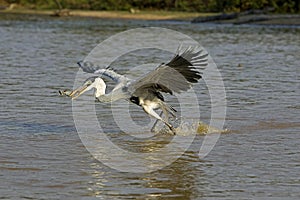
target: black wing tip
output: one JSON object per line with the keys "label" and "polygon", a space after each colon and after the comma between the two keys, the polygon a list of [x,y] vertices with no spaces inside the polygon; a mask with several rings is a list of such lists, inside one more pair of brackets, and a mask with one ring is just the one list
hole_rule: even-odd
{"label": "black wing tip", "polygon": [[196,45],[194,46],[189,46],[185,48],[179,47],[179,51],[177,51],[176,55],[183,57],[185,57],[193,59],[202,59],[208,57],[209,53],[202,47],[200,45]]}
{"label": "black wing tip", "polygon": [[177,52],[177,53],[173,59],[168,63],[166,65],[174,69],[184,76],[185,79],[190,83],[197,83],[202,77],[202,70],[206,67],[208,63],[208,58],[207,60],[208,53],[202,54],[204,51],[204,49],[199,47],[200,46],[195,46],[193,47],[189,47],[185,49],[185,50],[181,52]]}
{"label": "black wing tip", "polygon": [[116,69],[110,66],[107,66],[105,69],[109,71],[113,71],[116,72],[118,70],[114,70]]}
{"label": "black wing tip", "polygon": [[[94,73],[98,70],[99,70],[100,67],[91,62],[82,60],[81,60],[77,62],[77,65],[85,72],[90,73]],[[109,66],[104,69],[112,71],[116,72],[114,71],[117,71],[113,68]]]}
{"label": "black wing tip", "polygon": [[97,70],[95,69],[93,64],[89,62],[85,62],[84,60],[81,60],[77,62],[77,65],[85,72],[89,73],[93,73]]}
{"label": "black wing tip", "polygon": [[82,60],[81,60],[77,62],[77,65],[81,66],[81,63],[84,61]]}

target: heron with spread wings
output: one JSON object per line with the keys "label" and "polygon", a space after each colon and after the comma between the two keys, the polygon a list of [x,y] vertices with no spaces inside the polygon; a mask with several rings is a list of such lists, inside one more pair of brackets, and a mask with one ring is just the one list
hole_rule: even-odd
{"label": "heron with spread wings", "polygon": [[[111,69],[97,69],[93,66],[85,65],[81,62],[78,63],[80,68],[85,72],[94,74],[95,75],[87,79],[82,86],[74,90],[69,95],[73,100],[85,92],[95,88],[95,92],[94,94],[97,100],[101,102],[112,102],[121,99],[127,100],[142,107],[145,112],[151,116],[163,122],[175,135],[176,132],[173,126],[169,122],[168,114],[175,116],[176,110],[167,104],[164,100],[162,93],[168,93],[172,95],[174,93],[180,93],[189,90],[193,84],[197,83],[202,77],[203,71],[208,63],[208,54],[204,52],[201,48],[195,47],[191,47],[181,52],[179,50],[171,61],[166,64],[163,63],[154,70],[135,80],[130,79],[123,75],[117,73]],[[106,93],[106,85],[101,77],[106,77],[117,83],[116,85],[110,93]],[[157,109],[161,109],[164,115],[164,120],[159,114],[154,111]]]}

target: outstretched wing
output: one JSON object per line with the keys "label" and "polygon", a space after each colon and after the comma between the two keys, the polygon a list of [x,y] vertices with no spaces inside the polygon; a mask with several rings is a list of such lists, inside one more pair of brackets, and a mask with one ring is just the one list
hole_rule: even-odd
{"label": "outstretched wing", "polygon": [[145,90],[150,89],[162,92],[173,94],[173,92],[178,93],[185,91],[191,88],[191,83],[197,83],[202,77],[203,70],[204,70],[208,63],[208,54],[204,53],[203,49],[200,49],[196,47],[192,48],[191,47],[182,52],[183,53],[178,52],[172,60],[166,64],[162,64],[154,70],[150,72],[140,79],[137,80],[129,85],[129,89],[132,93],[139,92]]}
{"label": "outstretched wing", "polygon": [[113,70],[109,68],[104,69],[100,69],[95,65],[93,63],[81,61],[76,63],[79,65],[79,66],[84,72],[91,73],[108,78],[117,83],[125,82],[129,80],[129,79],[124,76],[117,73]]}

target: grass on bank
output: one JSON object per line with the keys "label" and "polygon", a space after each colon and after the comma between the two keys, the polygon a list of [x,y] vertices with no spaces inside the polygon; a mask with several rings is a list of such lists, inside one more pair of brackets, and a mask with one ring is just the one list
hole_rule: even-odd
{"label": "grass on bank", "polygon": [[[86,17],[112,18],[134,19],[151,20],[191,20],[197,17],[202,16],[209,16],[217,14],[215,13],[203,13],[191,12],[169,11],[143,11],[139,10],[123,11],[99,11],[77,10],[67,10],[69,16]],[[13,9],[0,10],[1,13],[20,14],[25,14],[46,15],[53,15],[58,12],[55,10],[37,10],[21,8],[17,8]]]}

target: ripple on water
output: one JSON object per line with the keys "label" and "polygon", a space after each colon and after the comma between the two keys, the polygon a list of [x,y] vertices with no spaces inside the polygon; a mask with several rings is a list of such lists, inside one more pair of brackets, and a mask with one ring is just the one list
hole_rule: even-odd
{"label": "ripple on water", "polygon": [[[203,24],[191,24],[183,22],[118,20],[82,18],[46,18],[24,17],[13,19],[0,17],[0,58],[1,62],[0,85],[0,133],[1,137],[0,166],[0,199],[67,199],[96,197],[106,199],[113,198],[117,199],[148,198],[206,199],[267,198],[271,196],[286,199],[290,198],[299,199],[299,129],[299,62],[300,48],[299,27],[242,26]],[[188,150],[175,162],[152,173],[121,173],[104,165],[93,158],[84,147],[75,129],[72,110],[72,103],[69,99],[58,97],[57,90],[65,88],[72,88],[77,69],[76,62],[83,59],[95,45],[112,35],[121,31],[142,26],[158,26],[173,29],[189,35],[201,43],[210,53],[221,71],[227,94],[227,114],[225,126],[235,134],[223,134],[207,157],[199,159],[198,155],[204,136],[196,135]],[[122,144],[121,148],[134,150],[141,153],[160,148],[171,141],[172,137],[159,135],[155,137],[149,133],[141,131],[147,139],[119,134],[119,130],[111,120],[110,105],[96,104],[98,119],[113,142]],[[151,62],[152,56],[155,61],[164,60],[164,55],[153,50],[150,57],[140,52],[135,52],[118,59],[113,66],[123,72],[135,65]],[[203,81],[197,87],[201,115],[194,118],[208,123],[211,116],[210,95]],[[152,123],[148,117],[135,106],[129,107],[132,117],[138,125]],[[174,106],[180,106],[176,100],[169,96],[167,100],[174,101]],[[196,102],[185,102],[187,106],[194,108]],[[187,142],[190,136],[181,136],[182,142]],[[85,112],[83,108],[76,115]],[[137,71],[141,76],[144,71]]]}

